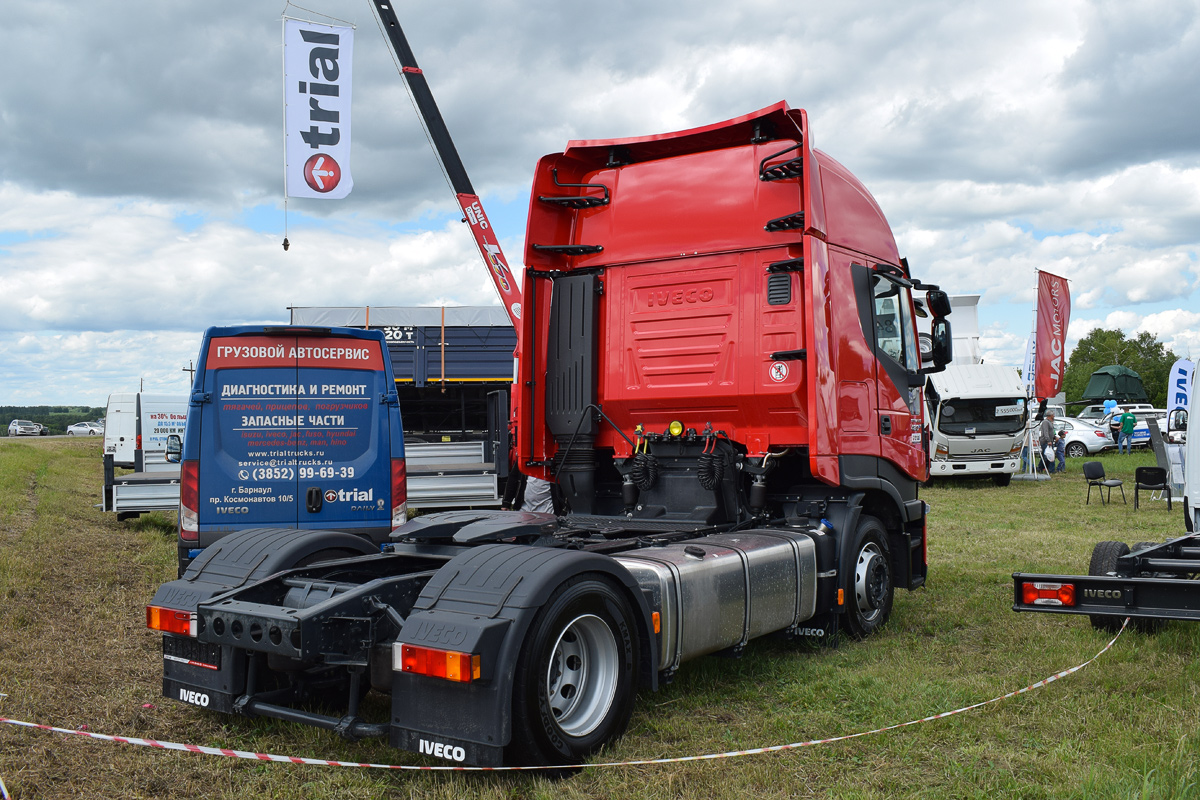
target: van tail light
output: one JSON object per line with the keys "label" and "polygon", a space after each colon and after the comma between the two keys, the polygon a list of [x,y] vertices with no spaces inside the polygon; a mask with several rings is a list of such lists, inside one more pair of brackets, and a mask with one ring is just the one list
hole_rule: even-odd
{"label": "van tail light", "polygon": [[138,433],[136,437],[136,450],[142,450],[143,448],[142,434]]}
{"label": "van tail light", "polygon": [[194,460],[181,461],[180,486],[179,538],[184,541],[198,542],[198,461]]}
{"label": "van tail light", "polygon": [[479,679],[481,674],[481,660],[479,654],[474,654],[440,650],[408,644],[397,643],[393,652],[393,659],[399,653],[399,661],[393,663],[393,670],[413,674],[417,674],[440,678],[457,682],[469,682]]}
{"label": "van tail light", "polygon": [[1027,605],[1071,606],[1075,606],[1075,585],[1067,583],[1032,582],[1022,584],[1022,602]]}
{"label": "van tail light", "polygon": [[405,524],[407,520],[407,502],[406,460],[402,458],[392,458],[391,463],[392,529],[394,530]]}
{"label": "van tail light", "polygon": [[153,630],[196,638],[197,634],[197,613],[155,606],[146,606],[146,621],[147,627]]}

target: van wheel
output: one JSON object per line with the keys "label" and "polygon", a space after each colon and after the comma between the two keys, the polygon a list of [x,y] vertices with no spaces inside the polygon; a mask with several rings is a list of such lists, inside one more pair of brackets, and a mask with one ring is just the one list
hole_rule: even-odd
{"label": "van wheel", "polygon": [[534,618],[518,659],[513,685],[512,737],[506,754],[514,764],[576,764],[624,732],[632,714],[638,678],[639,638],[632,610],[624,596],[603,578],[584,575],[570,579],[560,586]]}
{"label": "van wheel", "polygon": [[[1090,560],[1088,576],[1102,576],[1115,571],[1118,558],[1131,552],[1124,542],[1110,541],[1102,541],[1095,546]],[[1094,629],[1111,633],[1115,633],[1121,628],[1124,618],[1119,616],[1093,614],[1088,616]]]}
{"label": "van wheel", "polygon": [[886,531],[880,521],[873,516],[862,515],[853,540],[852,583],[848,588],[846,626],[851,636],[857,639],[863,639],[878,630],[887,621],[892,608],[894,593],[894,575]]}

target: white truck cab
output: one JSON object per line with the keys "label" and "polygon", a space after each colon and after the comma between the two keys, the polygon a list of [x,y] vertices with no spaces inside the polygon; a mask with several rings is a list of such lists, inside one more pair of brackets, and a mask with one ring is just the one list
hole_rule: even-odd
{"label": "white truck cab", "polygon": [[950,365],[943,372],[931,374],[925,389],[932,431],[930,478],[960,476],[990,476],[997,485],[1007,485],[1018,468],[1028,414],[1022,378],[1016,368],[981,364]]}

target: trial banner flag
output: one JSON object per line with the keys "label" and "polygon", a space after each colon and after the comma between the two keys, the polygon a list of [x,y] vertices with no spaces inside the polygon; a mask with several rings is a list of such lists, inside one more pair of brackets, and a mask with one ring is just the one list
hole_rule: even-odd
{"label": "trial banner flag", "polygon": [[1192,380],[1194,365],[1192,361],[1185,359],[1179,359],[1173,365],[1169,374],[1167,390],[1167,408],[1168,412],[1181,408],[1185,410],[1189,408],[1190,395],[1192,391]]}
{"label": "trial banner flag", "polygon": [[350,168],[353,28],[284,18],[284,84],[286,157],[285,194],[290,197],[307,198],[342,199],[349,194],[353,186]]}
{"label": "trial banner flag", "polygon": [[1063,372],[1065,367],[1064,348],[1070,313],[1070,300],[1067,279],[1039,270],[1038,282],[1035,360],[1035,398],[1048,399],[1055,397],[1061,389]]}

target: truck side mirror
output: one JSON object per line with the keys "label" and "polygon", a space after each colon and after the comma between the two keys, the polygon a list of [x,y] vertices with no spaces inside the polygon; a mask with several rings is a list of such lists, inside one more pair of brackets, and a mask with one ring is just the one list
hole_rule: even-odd
{"label": "truck side mirror", "polygon": [[925,374],[943,371],[945,367],[953,358],[951,329],[949,321],[944,317],[938,316],[932,322],[930,328],[930,351],[934,366],[921,368],[920,373]]}
{"label": "truck side mirror", "polygon": [[929,308],[935,318],[947,317],[951,312],[951,307],[948,295],[944,291],[938,290],[929,290],[926,297]]}
{"label": "truck side mirror", "polygon": [[167,438],[165,454],[165,460],[170,463],[181,463],[182,447],[181,437],[177,434],[170,434]]}

